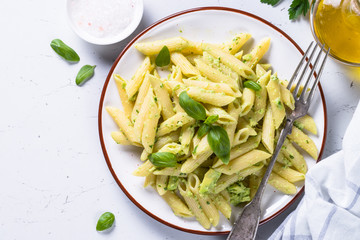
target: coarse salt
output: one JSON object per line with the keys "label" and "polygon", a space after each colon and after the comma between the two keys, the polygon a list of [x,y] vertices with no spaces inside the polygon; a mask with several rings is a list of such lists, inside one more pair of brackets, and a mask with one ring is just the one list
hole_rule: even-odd
{"label": "coarse salt", "polygon": [[97,38],[108,38],[115,37],[125,31],[127,27],[129,27],[134,17],[136,4],[136,0],[71,0],[69,9],[70,17],[75,26],[81,31],[85,32],[90,35]]}

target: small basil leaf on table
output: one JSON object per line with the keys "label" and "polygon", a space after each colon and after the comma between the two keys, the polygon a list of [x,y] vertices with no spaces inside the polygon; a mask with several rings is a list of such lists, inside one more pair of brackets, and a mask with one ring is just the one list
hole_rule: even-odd
{"label": "small basil leaf on table", "polygon": [[222,127],[218,126],[212,126],[207,136],[208,143],[215,154],[224,164],[228,164],[230,160],[230,143],[229,138],[227,133]]}
{"label": "small basil leaf on table", "polygon": [[55,52],[63,58],[68,61],[73,62],[77,62],[81,59],[80,58],[76,52],[62,41],[59,39],[54,39],[50,44],[50,45]]}
{"label": "small basil leaf on table", "polygon": [[215,114],[217,115],[212,115],[208,117],[207,118],[204,123],[206,124],[210,124],[209,125],[214,123],[219,119],[219,115]]}
{"label": "small basil leaf on table", "polygon": [[97,231],[103,231],[109,229],[113,225],[115,218],[114,214],[110,212],[104,212],[100,217],[97,223],[96,228]]}
{"label": "small basil leaf on table", "polygon": [[153,153],[148,156],[148,158],[153,165],[157,167],[175,167],[177,162],[176,156],[173,154],[169,152],[156,152],[158,153]]}
{"label": "small basil leaf on table", "polygon": [[209,132],[211,128],[212,127],[207,124],[203,123],[198,130],[197,134],[199,138],[201,138]]}
{"label": "small basil leaf on table", "polygon": [[205,120],[206,118],[206,113],[205,109],[201,104],[194,100],[190,98],[186,92],[187,91],[183,91],[179,96],[179,101],[180,105],[185,111],[189,116],[197,120]]}
{"label": "small basil leaf on table", "polygon": [[257,91],[261,90],[261,86],[257,83],[253,81],[249,80],[251,81],[248,81],[244,82],[244,87],[247,88],[251,89],[255,91]]}
{"label": "small basil leaf on table", "polygon": [[94,74],[94,69],[96,66],[95,64],[94,66],[88,65],[84,65],[79,71],[76,77],[76,83],[77,85],[81,85],[86,81],[91,78]]}
{"label": "small basil leaf on table", "polygon": [[158,55],[155,60],[155,64],[160,67],[166,66],[170,64],[170,54],[169,50],[167,46],[164,46],[160,51]]}

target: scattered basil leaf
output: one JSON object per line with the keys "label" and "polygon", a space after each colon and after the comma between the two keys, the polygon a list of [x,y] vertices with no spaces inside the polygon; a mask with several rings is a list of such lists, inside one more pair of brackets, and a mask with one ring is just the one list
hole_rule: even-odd
{"label": "scattered basil leaf", "polygon": [[201,138],[209,132],[211,128],[212,127],[207,124],[203,123],[198,130],[197,134],[199,138]]}
{"label": "scattered basil leaf", "polygon": [[253,81],[245,81],[244,83],[244,87],[247,88],[251,89],[255,91],[257,91],[261,90],[261,86],[257,83]]}
{"label": "scattered basil leaf", "polygon": [[113,225],[115,218],[114,214],[110,212],[104,212],[100,217],[97,223],[96,228],[97,231],[103,231],[109,229]]}
{"label": "scattered basil leaf", "polygon": [[88,65],[84,65],[79,71],[76,77],[76,83],[77,85],[81,85],[86,81],[90,79],[94,74],[94,69],[96,66],[95,64],[94,66]]}
{"label": "scattered basil leaf", "polygon": [[176,156],[173,154],[169,152],[156,152],[158,153],[153,153],[148,156],[148,158],[153,165],[157,167],[175,167],[177,162]]}
{"label": "scattered basil leaf", "polygon": [[197,120],[205,120],[206,118],[206,113],[205,109],[201,104],[189,97],[186,91],[183,91],[179,96],[179,101],[180,105],[185,111],[189,116]]}
{"label": "scattered basil leaf", "polygon": [[51,41],[50,45],[55,52],[63,58],[68,61],[73,62],[79,62],[80,60],[80,58],[76,52],[62,41],[59,39],[55,39]]}
{"label": "scattered basil leaf", "polygon": [[167,46],[164,46],[160,51],[158,55],[155,60],[155,64],[160,67],[166,66],[170,64],[170,54],[169,50]]}
{"label": "scattered basil leaf", "polygon": [[228,164],[230,159],[230,143],[229,138],[227,133],[222,127],[218,126],[212,126],[207,136],[208,143],[215,154],[224,164]]}
{"label": "scattered basil leaf", "polygon": [[212,115],[208,117],[207,118],[204,123],[209,125],[214,123],[219,119],[219,115],[215,114],[217,115]]}

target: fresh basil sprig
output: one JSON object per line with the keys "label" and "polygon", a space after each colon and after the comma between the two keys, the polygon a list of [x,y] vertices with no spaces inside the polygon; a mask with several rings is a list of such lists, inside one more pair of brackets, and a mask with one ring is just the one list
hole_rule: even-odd
{"label": "fresh basil sprig", "polygon": [[189,116],[197,120],[205,120],[206,118],[206,111],[202,104],[201,104],[189,97],[186,91],[183,91],[179,96],[179,101],[180,105],[185,111]]}
{"label": "fresh basil sprig", "polygon": [[174,153],[166,152],[156,152],[158,153],[153,153],[148,156],[148,158],[153,165],[157,167],[175,167],[177,162],[176,155],[172,154]]}
{"label": "fresh basil sprig", "polygon": [[104,212],[100,217],[97,223],[96,228],[97,231],[103,231],[108,229],[111,228],[115,220],[115,217],[113,213],[109,212]]}
{"label": "fresh basil sprig", "polygon": [[155,60],[155,64],[160,67],[162,67],[166,66],[170,64],[170,52],[167,46],[164,46],[160,51]]}
{"label": "fresh basil sprig", "polygon": [[255,91],[257,91],[261,90],[262,87],[257,83],[253,81],[249,80],[251,81],[245,81],[244,83],[244,87],[247,88],[251,89]]}
{"label": "fresh basil sprig", "polygon": [[222,127],[215,125],[213,125],[207,136],[208,143],[215,154],[224,164],[228,164],[230,159],[230,141],[227,133]]}
{"label": "fresh basil sprig", "polygon": [[77,85],[81,85],[86,81],[90,79],[94,74],[94,69],[96,66],[95,64],[94,66],[88,65],[84,65],[79,71],[76,77],[76,83]]}
{"label": "fresh basil sprig", "polygon": [[197,134],[199,138],[203,137],[208,133],[207,138],[209,145],[215,154],[223,163],[228,164],[230,157],[230,141],[227,132],[221,127],[213,124],[219,119],[219,115],[213,115],[206,118],[206,113],[205,109],[201,104],[194,100],[189,97],[185,90],[179,96],[179,101],[180,105],[185,111],[188,115],[201,122]]}
{"label": "fresh basil sprig", "polygon": [[50,45],[53,50],[59,55],[66,60],[72,62],[78,62],[80,61],[80,57],[79,56],[74,50],[59,39],[55,39],[51,41]]}

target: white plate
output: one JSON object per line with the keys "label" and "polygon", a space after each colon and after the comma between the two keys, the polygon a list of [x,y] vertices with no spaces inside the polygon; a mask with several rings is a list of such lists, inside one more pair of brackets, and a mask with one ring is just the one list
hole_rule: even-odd
{"label": "white plate", "polygon": [[[248,13],[233,9],[213,7],[190,10],[175,14],[159,21],[142,32],[126,47],[115,62],[104,85],[99,108],[99,127],[100,139],[105,158],[110,170],[118,184],[128,197],[142,210],[157,220],[169,226],[185,231],[202,234],[224,234],[230,230],[232,224],[222,216],[218,227],[213,227],[209,230],[205,230],[195,219],[187,219],[176,217],[167,205],[152,188],[143,188],[144,178],[132,176],[132,172],[141,164],[140,157],[141,149],[134,147],[120,146],[115,143],[109,134],[118,128],[103,108],[106,106],[116,106],[122,108],[115,84],[112,78],[113,73],[118,73],[126,79],[130,79],[144,58],[133,46],[134,42],[149,41],[178,36],[182,36],[190,40],[220,43],[233,37],[235,33],[246,32],[252,33],[253,39],[246,44],[245,49],[249,49],[258,41],[265,37],[271,37],[272,43],[268,53],[264,57],[265,61],[271,63],[274,72],[278,72],[278,76],[282,79],[289,79],[302,55],[301,50],[295,42],[282,31],[263,19]],[[268,221],[277,215],[292,203],[299,194],[292,196],[282,194],[269,185],[265,191],[262,203],[262,212],[261,223]],[[318,136],[312,137],[321,154],[324,146],[326,131],[326,108],[321,88],[317,92],[310,110],[310,115],[314,118],[318,128]],[[316,163],[305,154],[308,167],[310,168]],[[303,184],[299,184],[298,190],[302,191]]]}

